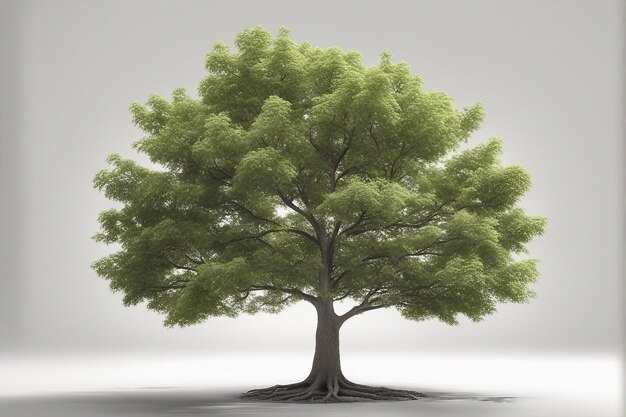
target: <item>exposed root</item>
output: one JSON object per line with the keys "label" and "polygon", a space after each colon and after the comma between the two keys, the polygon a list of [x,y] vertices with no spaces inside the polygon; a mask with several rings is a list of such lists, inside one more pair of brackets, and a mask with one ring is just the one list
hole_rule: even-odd
{"label": "exposed root", "polygon": [[378,401],[397,400],[416,400],[426,395],[415,391],[394,389],[385,387],[375,387],[352,383],[342,375],[338,378],[329,378],[325,381],[316,380],[312,382],[304,381],[294,384],[276,386],[248,391],[242,395],[243,399],[284,402],[301,402],[320,403],[343,402]]}

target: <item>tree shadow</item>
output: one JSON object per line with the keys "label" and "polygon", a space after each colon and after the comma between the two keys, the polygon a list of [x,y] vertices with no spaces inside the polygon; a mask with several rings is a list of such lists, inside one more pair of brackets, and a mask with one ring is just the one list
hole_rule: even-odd
{"label": "tree shadow", "polygon": [[[421,399],[412,401],[372,401],[356,403],[314,404],[293,404],[273,402],[244,400],[239,397],[246,389],[222,389],[161,387],[134,387],[136,388],[106,391],[73,393],[62,393],[32,396],[0,397],[0,415],[32,417],[100,417],[197,416],[316,416],[323,412],[338,416],[358,415],[363,416],[405,415],[404,412],[431,409],[425,416],[443,415],[432,411],[433,402],[454,402],[456,410],[460,404],[469,402],[510,403],[517,397],[490,396],[465,393],[431,392],[422,390],[427,396]],[[426,402],[430,403],[431,407],[424,407]]]}

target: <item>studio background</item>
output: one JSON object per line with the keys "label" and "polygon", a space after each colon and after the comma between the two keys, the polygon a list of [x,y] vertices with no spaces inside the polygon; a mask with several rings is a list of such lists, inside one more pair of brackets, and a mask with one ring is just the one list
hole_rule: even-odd
{"label": "studio background", "polygon": [[204,57],[218,39],[232,45],[238,31],[259,24],[274,33],[286,25],[296,41],[359,51],[367,65],[376,65],[384,48],[423,77],[426,89],[447,91],[459,108],[481,100],[488,117],[469,142],[474,146],[495,135],[504,138],[503,163],[523,165],[533,175],[533,186],[520,203],[529,213],[549,217],[546,233],[529,244],[530,256],[541,259],[539,280],[533,287],[539,296],[528,304],[500,306],[497,313],[476,324],[464,319],[454,328],[435,321],[417,323],[405,320],[394,310],[370,312],[351,321],[341,330],[342,353],[392,354],[396,352],[503,352],[620,355],[622,332],[622,180],[623,5],[618,0],[590,1],[327,1],[305,2],[281,1],[30,1],[2,2],[2,58],[1,232],[0,344],[4,357],[24,353],[113,352],[189,352],[243,354],[313,351],[315,313],[305,302],[278,315],[242,316],[236,319],[214,318],[190,328],[163,328],[162,318],[140,306],[128,308],[89,267],[92,262],[115,249],[89,239],[98,231],[97,214],[113,206],[90,182],[112,152],[143,161],[130,147],[143,134],[132,125],[129,107],[133,101],[144,102],[151,93],[169,97],[173,89],[184,86],[194,97],[199,81],[205,76]]}

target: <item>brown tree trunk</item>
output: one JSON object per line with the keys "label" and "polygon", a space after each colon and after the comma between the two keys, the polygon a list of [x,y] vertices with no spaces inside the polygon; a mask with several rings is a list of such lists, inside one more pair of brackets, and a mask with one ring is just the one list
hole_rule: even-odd
{"label": "brown tree trunk", "polygon": [[423,394],[413,391],[367,386],[354,383],[346,379],[341,372],[339,340],[339,330],[344,320],[335,313],[332,300],[318,299],[313,303],[317,312],[317,322],[315,352],[310,373],[306,379],[298,383],[286,385],[277,385],[272,387],[248,391],[242,397],[247,399],[296,402],[325,402],[348,401],[381,400],[407,400],[421,398]]}
{"label": "brown tree trunk", "polygon": [[337,385],[341,375],[340,353],[339,346],[339,330],[341,326],[341,322],[334,310],[332,301],[321,301],[316,305],[317,315],[317,325],[315,343],[315,351],[311,371],[306,380],[310,385],[319,387],[323,389],[330,390]]}

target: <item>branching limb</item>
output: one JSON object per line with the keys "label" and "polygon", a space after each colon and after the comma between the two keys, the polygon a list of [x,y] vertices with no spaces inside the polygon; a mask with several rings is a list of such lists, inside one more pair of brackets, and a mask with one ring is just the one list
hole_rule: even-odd
{"label": "branching limb", "polygon": [[330,238],[330,242],[334,243],[336,239],[338,236],[339,231],[341,227],[341,221],[338,221],[335,225],[334,227]]}
{"label": "branching limb", "polygon": [[335,181],[336,183],[342,178],[351,172],[356,172],[358,168],[354,167],[348,167],[342,172],[337,175]]}
{"label": "branching limb", "polygon": [[175,289],[184,289],[187,283],[191,282],[191,279],[185,278],[179,278],[163,285],[159,285],[149,286],[142,288],[141,291],[153,291],[160,292],[167,291]]}
{"label": "branching limb", "polygon": [[166,256],[164,256],[165,260],[170,264],[177,269],[190,271],[198,273],[196,272],[199,272],[195,268],[182,265],[180,265],[174,262]]}
{"label": "branching limb", "polygon": [[200,259],[196,259],[191,256],[185,251],[181,249],[176,249],[176,251],[181,253],[185,258],[194,264],[199,265],[203,264],[204,262],[204,260],[202,256],[201,256],[198,251],[198,257],[199,255]]}
{"label": "branching limb", "polygon": [[397,157],[393,160],[390,167],[389,176],[390,179],[393,179],[399,167],[401,158],[405,155],[406,142],[403,142],[399,153]]}
{"label": "branching limb", "polygon": [[317,297],[306,293],[298,289],[292,288],[279,287],[272,285],[253,285],[249,287],[244,291],[276,291],[298,296],[303,299],[313,304],[317,303]]}
{"label": "branching limb", "polygon": [[328,157],[332,157],[332,155],[320,147],[319,144],[315,143],[313,139],[314,134],[313,131],[313,125],[311,125],[309,129],[309,134],[304,136],[318,154],[323,155]]}
{"label": "branching limb", "polygon": [[262,221],[278,226],[282,226],[282,224],[272,219],[267,218],[259,215],[253,212],[253,211],[246,207],[242,204],[234,200],[231,200],[230,203],[245,213],[249,216],[256,220]]}
{"label": "branching limb", "polygon": [[416,257],[426,255],[433,255],[437,256],[442,254],[438,252],[428,251],[432,248],[437,245],[444,244],[453,241],[457,240],[461,240],[462,238],[457,236],[453,236],[445,239],[437,239],[429,244],[423,248],[418,250],[415,252],[408,253],[401,255],[397,255],[393,256],[389,254],[384,254],[372,255],[361,259],[361,263],[362,265],[366,264],[370,261],[380,259],[398,258],[399,259],[407,257]]}
{"label": "branching limb", "polygon": [[332,277],[331,276],[331,280],[332,288],[335,288],[338,284],[347,274],[351,272],[351,270],[346,270],[336,276]]}
{"label": "branching limb", "polygon": [[316,244],[318,244],[318,240],[313,236],[306,232],[299,229],[293,228],[289,228],[282,230],[284,231],[289,232],[300,235],[306,238]]}
{"label": "branching limb", "polygon": [[359,220],[347,229],[340,233],[351,236],[356,236],[364,233],[383,230],[404,229],[418,229],[427,225],[440,215],[443,209],[446,205],[451,204],[455,200],[450,200],[441,203],[431,212],[424,218],[414,223],[400,222],[400,221],[391,223],[378,227],[367,227],[366,224]]}
{"label": "branching limb", "polygon": [[367,210],[363,210],[355,222],[350,226],[339,232],[339,236],[344,235],[349,235],[354,231],[362,224],[365,219],[367,212]]}
{"label": "branching limb", "polygon": [[352,295],[352,289],[350,289],[347,291],[342,295],[333,299],[333,301],[340,301],[347,298],[351,295]]}
{"label": "branching limb", "polygon": [[272,233],[286,232],[296,234],[306,238],[316,244],[318,243],[317,239],[311,235],[304,231],[294,228],[290,228],[286,227],[288,228],[272,229],[266,230],[262,232],[255,234],[238,237],[221,243],[225,245],[241,241],[252,239],[259,239],[262,237]]}
{"label": "branching limb", "polygon": [[346,142],[346,146],[342,149],[337,157],[331,166],[329,174],[329,188],[330,192],[335,191],[338,180],[346,173],[344,172],[339,178],[337,175],[337,171],[341,162],[347,153],[351,146],[354,130],[353,130],[351,135],[347,137]]}
{"label": "branching limb", "polygon": [[311,214],[294,204],[293,199],[288,197],[280,190],[276,190],[278,195],[285,205],[308,220],[311,225],[315,231],[317,235],[317,239],[314,241],[319,244],[319,240],[324,236],[324,232],[320,224],[316,218]]}
{"label": "branching limb", "polygon": [[354,307],[350,310],[341,316],[340,315],[340,319],[342,323],[355,316],[363,313],[369,311],[383,308],[386,306],[382,305],[360,305],[355,307]]}
{"label": "branching limb", "polygon": [[249,296],[251,291],[250,290],[246,290],[242,292],[245,293],[240,297],[236,297],[237,301],[242,302],[246,300]]}
{"label": "branching limb", "polygon": [[384,305],[376,304],[377,300],[373,299],[374,296],[384,294],[388,290],[381,287],[377,287],[370,290],[365,296],[360,304],[352,308],[347,312],[339,317],[341,323],[342,323],[354,316],[361,314],[367,311],[383,308],[385,307]]}
{"label": "branching limb", "polygon": [[450,200],[441,203],[430,213],[423,219],[415,223],[411,223],[395,222],[388,225],[384,226],[385,229],[398,228],[411,228],[415,229],[420,228],[425,226],[437,217],[441,212],[445,206],[455,201],[454,200]]}
{"label": "branching limb", "polygon": [[[216,180],[217,181],[226,186],[231,186],[233,182],[229,181],[232,180],[232,175],[227,174],[223,171],[217,168],[213,167],[209,167],[207,171],[206,171],[212,179]],[[221,174],[221,176],[215,175],[214,171],[220,174]]]}

